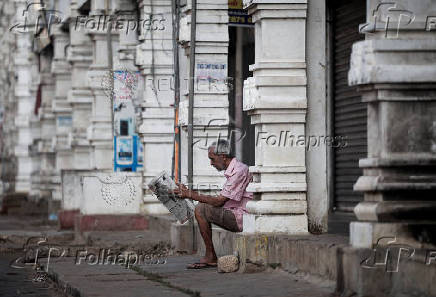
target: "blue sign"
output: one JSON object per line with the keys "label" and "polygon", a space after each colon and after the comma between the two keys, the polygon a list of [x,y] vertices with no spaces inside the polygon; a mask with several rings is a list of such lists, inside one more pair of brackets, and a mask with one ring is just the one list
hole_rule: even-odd
{"label": "blue sign", "polygon": [[134,135],[130,136],[115,136],[114,141],[114,171],[130,171],[134,172],[138,171],[138,169],[143,167],[142,160],[143,159],[142,154],[143,151],[142,144],[139,140],[138,135]]}

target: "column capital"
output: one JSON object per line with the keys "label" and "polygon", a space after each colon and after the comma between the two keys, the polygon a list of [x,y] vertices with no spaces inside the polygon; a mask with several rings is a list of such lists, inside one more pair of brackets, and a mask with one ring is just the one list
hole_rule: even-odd
{"label": "column capital", "polygon": [[348,78],[350,85],[380,84],[429,83],[436,83],[436,68],[432,62],[432,59],[436,53],[436,40],[399,40],[381,39],[379,40],[366,40],[358,42],[354,44],[352,50],[350,70]]}
{"label": "column capital", "polygon": [[244,3],[244,8],[247,9],[249,14],[252,15],[252,19],[254,23],[261,21],[263,19],[280,19],[284,18],[299,19],[305,19],[307,16],[307,0],[295,0],[289,1],[285,0],[281,1],[279,0],[271,1],[253,0],[249,0]]}

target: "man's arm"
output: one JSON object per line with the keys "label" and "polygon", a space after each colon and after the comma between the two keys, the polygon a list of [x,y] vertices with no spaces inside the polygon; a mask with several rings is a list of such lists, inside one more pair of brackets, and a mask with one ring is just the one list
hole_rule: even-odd
{"label": "man's arm", "polygon": [[198,201],[204,203],[209,204],[213,206],[220,207],[224,205],[229,199],[221,195],[216,196],[204,195],[199,193],[195,191],[191,191],[191,197],[190,199]]}
{"label": "man's arm", "polygon": [[174,193],[180,197],[180,198],[187,199],[185,198],[190,199],[204,203],[209,204],[213,206],[220,207],[224,205],[227,200],[229,200],[229,198],[227,198],[221,195],[215,196],[201,194],[198,192],[193,190],[189,190],[187,187],[181,184],[178,184],[179,188],[174,190]]}

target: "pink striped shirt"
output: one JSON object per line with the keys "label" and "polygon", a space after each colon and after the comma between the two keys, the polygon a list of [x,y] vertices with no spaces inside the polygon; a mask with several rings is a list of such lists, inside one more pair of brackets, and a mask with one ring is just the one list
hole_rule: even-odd
{"label": "pink striped shirt", "polygon": [[221,195],[230,199],[222,206],[226,209],[230,209],[234,213],[239,228],[242,232],[243,220],[243,214],[247,212],[245,207],[247,202],[253,198],[253,194],[246,191],[246,187],[252,180],[252,174],[248,171],[248,166],[241,162],[234,157],[225,171],[224,174],[227,179],[220,194]]}

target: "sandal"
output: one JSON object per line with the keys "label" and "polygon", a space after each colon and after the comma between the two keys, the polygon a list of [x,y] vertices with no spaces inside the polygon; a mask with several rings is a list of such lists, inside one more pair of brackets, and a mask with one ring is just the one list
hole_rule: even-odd
{"label": "sandal", "polygon": [[217,263],[206,263],[196,262],[198,263],[193,263],[188,265],[186,268],[189,269],[200,269],[211,268],[215,268],[217,267]]}

